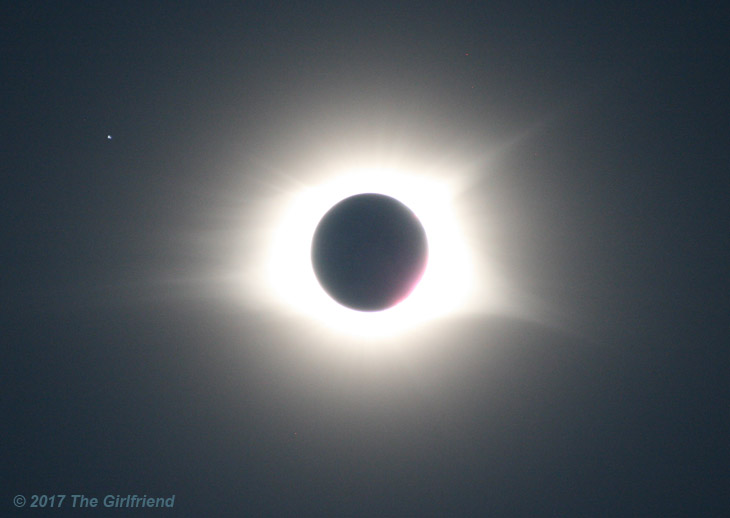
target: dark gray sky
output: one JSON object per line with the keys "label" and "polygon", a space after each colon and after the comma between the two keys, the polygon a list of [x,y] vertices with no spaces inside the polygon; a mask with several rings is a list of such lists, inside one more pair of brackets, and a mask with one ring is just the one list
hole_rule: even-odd
{"label": "dark gray sky", "polygon": [[[717,516],[730,512],[728,277],[729,118],[728,15],[710,4],[512,2],[317,2],[284,4],[219,2],[18,2],[1,13],[2,135],[0,150],[3,228],[1,321],[2,515],[44,514],[12,506],[14,495],[66,494],[175,496],[175,516]],[[264,275],[250,258],[263,254],[280,198],[308,185],[320,157],[384,153],[469,165],[471,185],[458,199],[478,270],[487,258],[524,306],[522,312],[480,310],[479,304],[408,336],[408,353],[368,362],[347,352],[352,337],[324,332],[267,301],[270,294],[251,287],[236,300],[220,271],[238,256],[249,281]],[[93,514],[158,515],[163,510],[96,510]],[[49,516],[76,515],[67,507],[44,511]],[[479,284],[475,300],[494,296]]]}

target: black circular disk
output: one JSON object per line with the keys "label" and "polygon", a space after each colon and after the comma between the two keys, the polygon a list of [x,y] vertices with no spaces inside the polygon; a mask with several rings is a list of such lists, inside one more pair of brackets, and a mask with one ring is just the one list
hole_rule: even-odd
{"label": "black circular disk", "polygon": [[368,193],[352,196],[339,202],[327,212],[318,225],[313,237],[311,254],[314,271],[321,286],[331,297],[344,306],[361,311],[377,311],[389,308],[405,299],[416,286],[426,267],[428,246],[425,232],[420,222],[410,209],[396,199],[384,195]]}

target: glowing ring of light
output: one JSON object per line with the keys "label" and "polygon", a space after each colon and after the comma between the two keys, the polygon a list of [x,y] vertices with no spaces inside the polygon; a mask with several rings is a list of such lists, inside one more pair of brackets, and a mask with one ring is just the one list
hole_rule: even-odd
{"label": "glowing ring of light", "polygon": [[[296,193],[283,205],[266,254],[265,280],[270,292],[282,309],[309,319],[327,329],[359,338],[390,337],[411,329],[422,323],[457,313],[466,305],[474,284],[474,273],[465,239],[452,203],[455,186],[446,181],[430,176],[381,167],[367,167],[342,172]],[[310,260],[311,241],[315,228],[324,214],[336,203],[349,196],[366,192],[385,194],[398,199],[411,209],[423,224],[429,243],[428,266],[421,281],[408,298],[396,306],[385,311],[370,313],[356,311],[343,307],[329,297],[317,282]]]}

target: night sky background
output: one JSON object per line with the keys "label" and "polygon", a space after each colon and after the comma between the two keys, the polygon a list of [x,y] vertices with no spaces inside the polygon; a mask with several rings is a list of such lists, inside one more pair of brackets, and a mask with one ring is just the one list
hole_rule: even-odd
{"label": "night sky background", "polygon": [[[102,510],[86,514],[124,516],[724,516],[730,514],[730,383],[728,265],[730,261],[730,133],[728,11],[718,2],[189,2],[6,2],[0,13],[2,266],[0,307],[1,515],[68,516],[72,509],[14,509],[15,494],[176,495],[174,510]],[[475,229],[484,224],[483,245],[493,239],[492,258],[523,292],[549,309],[547,319],[472,312],[457,315],[420,336],[424,352],[398,361],[364,362],[328,357],[306,340],[293,339],[301,325],[262,303],[230,304],[205,277],[236,238],[255,248],[269,227],[256,213],[273,194],[297,184],[297,157],[399,145],[447,156],[489,156],[489,172],[463,196]]]}

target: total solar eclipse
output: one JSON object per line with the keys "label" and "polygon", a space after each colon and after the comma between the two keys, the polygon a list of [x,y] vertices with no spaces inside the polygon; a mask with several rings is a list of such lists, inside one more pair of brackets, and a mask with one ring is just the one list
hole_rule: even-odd
{"label": "total solar eclipse", "polygon": [[379,311],[387,309],[404,300],[417,285],[426,268],[428,253],[427,237],[422,225],[414,213],[400,201],[382,194],[367,193],[351,196],[334,205],[322,218],[313,235],[311,251],[312,266],[320,285],[330,297],[345,307],[360,311]]}

